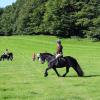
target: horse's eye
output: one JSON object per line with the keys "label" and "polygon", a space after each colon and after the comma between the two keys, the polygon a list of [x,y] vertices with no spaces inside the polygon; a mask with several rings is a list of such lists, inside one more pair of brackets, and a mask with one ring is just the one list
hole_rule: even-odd
{"label": "horse's eye", "polygon": [[39,59],[39,57],[36,58]]}

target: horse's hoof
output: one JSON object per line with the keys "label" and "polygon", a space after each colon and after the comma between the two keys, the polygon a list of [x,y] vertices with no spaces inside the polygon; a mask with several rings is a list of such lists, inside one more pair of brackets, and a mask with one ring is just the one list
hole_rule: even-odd
{"label": "horse's hoof", "polygon": [[58,75],[58,77],[61,77],[61,75]]}
{"label": "horse's hoof", "polygon": [[67,76],[65,75],[61,76],[63,77]]}
{"label": "horse's hoof", "polygon": [[48,75],[49,74],[45,74],[44,77],[47,77]]}
{"label": "horse's hoof", "polygon": [[47,77],[49,75],[44,75],[44,77]]}

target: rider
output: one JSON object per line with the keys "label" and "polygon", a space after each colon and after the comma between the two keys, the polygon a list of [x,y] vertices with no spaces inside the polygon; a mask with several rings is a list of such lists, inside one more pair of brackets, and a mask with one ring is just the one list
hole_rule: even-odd
{"label": "rider", "polygon": [[63,47],[60,40],[57,40],[57,45],[56,56],[56,60],[58,58],[57,62],[58,61],[59,63],[59,58],[62,57],[63,57],[63,50],[62,52],[63,48]]}
{"label": "rider", "polygon": [[10,54],[9,53],[9,50],[7,48],[4,53],[6,55]]}

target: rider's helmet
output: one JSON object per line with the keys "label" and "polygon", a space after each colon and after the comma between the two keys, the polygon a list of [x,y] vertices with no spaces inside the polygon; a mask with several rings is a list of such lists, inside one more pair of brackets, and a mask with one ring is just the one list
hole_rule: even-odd
{"label": "rider's helmet", "polygon": [[8,51],[8,49],[5,50]]}
{"label": "rider's helmet", "polygon": [[60,44],[61,44],[61,40],[57,40],[57,43]]}

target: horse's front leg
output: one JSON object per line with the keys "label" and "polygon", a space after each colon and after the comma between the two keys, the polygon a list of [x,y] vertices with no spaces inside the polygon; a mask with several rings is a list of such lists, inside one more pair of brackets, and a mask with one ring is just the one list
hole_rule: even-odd
{"label": "horse's front leg", "polygon": [[52,68],[51,67],[47,67],[49,68],[46,68],[44,75],[46,78],[48,75],[48,70]]}
{"label": "horse's front leg", "polygon": [[2,58],[0,56],[0,61],[2,61]]}
{"label": "horse's front leg", "polygon": [[53,68],[53,69],[56,73],[59,78],[61,76],[56,69],[57,68]]}
{"label": "horse's front leg", "polygon": [[64,78],[69,71],[69,67],[66,67],[66,71],[63,75]]}
{"label": "horse's front leg", "polygon": [[4,62],[5,59],[6,58],[2,58]]}

